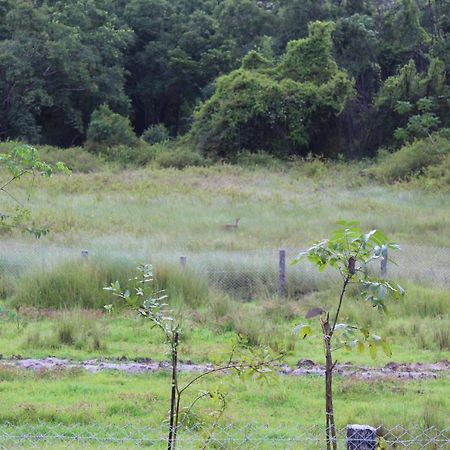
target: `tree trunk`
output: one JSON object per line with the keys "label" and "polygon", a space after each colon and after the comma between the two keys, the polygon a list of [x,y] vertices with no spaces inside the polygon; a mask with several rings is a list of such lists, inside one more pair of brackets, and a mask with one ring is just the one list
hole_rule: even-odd
{"label": "tree trunk", "polygon": [[179,338],[179,333],[175,331],[172,344],[172,378],[171,401],[170,418],[169,429],[168,446],[168,450],[175,450],[176,446],[177,425],[178,421],[176,416],[177,416],[177,403],[178,398],[177,379],[177,357]]}
{"label": "tree trunk", "polygon": [[327,450],[337,450],[337,444],[335,422],[334,417],[332,384],[334,364],[333,363],[331,351],[331,329],[329,321],[329,315],[327,315],[325,319],[322,320],[321,324],[323,332],[325,355],[326,360],[325,369],[325,382],[326,404],[326,436]]}

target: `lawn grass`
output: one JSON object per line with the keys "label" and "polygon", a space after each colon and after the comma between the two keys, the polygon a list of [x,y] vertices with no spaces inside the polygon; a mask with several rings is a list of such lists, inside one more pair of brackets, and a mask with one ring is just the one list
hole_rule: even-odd
{"label": "lawn grass", "polygon": [[[90,374],[80,371],[51,371],[37,373],[0,369],[0,393],[2,400],[0,421],[15,424],[45,422],[67,424],[81,424],[98,423],[123,425],[128,424],[159,426],[166,417],[170,386],[170,373],[164,372],[148,375],[129,375],[112,372]],[[249,424],[265,424],[276,429],[282,427],[289,429],[312,426],[322,422],[323,410],[323,380],[318,377],[280,377],[269,384],[263,381],[243,381],[231,375],[220,375],[203,379],[187,394],[185,406],[201,391],[219,389],[227,395],[228,405],[221,423],[242,427]],[[340,427],[356,422],[389,427],[400,425],[407,427],[413,424],[423,427],[436,426],[442,428],[446,425],[446,412],[450,406],[447,380],[443,379],[428,381],[366,381],[337,378],[335,388],[337,424]],[[191,426],[203,421],[209,422],[208,414],[218,405],[206,400],[191,416]],[[188,375],[181,375],[181,384],[188,380]]]}

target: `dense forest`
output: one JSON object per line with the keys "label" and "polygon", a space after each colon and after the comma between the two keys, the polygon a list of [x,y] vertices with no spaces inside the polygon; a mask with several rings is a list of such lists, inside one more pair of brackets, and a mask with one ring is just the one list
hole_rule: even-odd
{"label": "dense forest", "polygon": [[19,140],[65,147],[84,144],[95,152],[98,141],[133,145],[136,136],[144,136],[149,143],[180,137],[207,156],[226,158],[243,150],[256,151],[262,150],[278,156],[311,153],[356,158],[374,155],[379,147],[398,148],[418,138],[434,140],[438,131],[447,137],[450,124],[450,0],[63,0],[0,0],[0,140]]}

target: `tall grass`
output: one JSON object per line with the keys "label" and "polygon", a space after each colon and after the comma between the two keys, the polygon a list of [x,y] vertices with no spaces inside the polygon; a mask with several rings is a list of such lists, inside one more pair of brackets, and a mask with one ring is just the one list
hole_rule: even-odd
{"label": "tall grass", "polygon": [[76,261],[68,261],[48,271],[25,272],[16,282],[16,292],[13,298],[13,306],[31,306],[43,308],[101,308],[106,304],[111,302],[110,296],[103,291],[104,287],[116,280],[121,280],[123,284],[132,275],[132,266],[118,260],[114,261],[84,260],[80,259]]}

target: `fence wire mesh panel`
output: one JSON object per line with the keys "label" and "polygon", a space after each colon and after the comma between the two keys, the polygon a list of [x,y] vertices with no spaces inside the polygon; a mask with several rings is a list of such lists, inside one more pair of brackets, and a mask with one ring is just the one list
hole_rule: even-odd
{"label": "fence wire mesh panel", "polygon": [[[74,425],[52,424],[45,423],[17,425],[7,424],[0,424],[0,449],[74,449],[151,448],[167,448],[167,427],[147,427],[131,425],[112,425],[96,424]],[[218,426],[212,433],[210,428],[200,428],[182,429],[178,430],[177,449],[199,449],[203,448],[220,449],[245,449],[250,450],[271,449],[321,450],[326,448],[325,438],[322,428],[318,426],[294,429],[273,428],[260,425],[249,425],[244,427]],[[412,450],[450,449],[450,428],[443,430],[432,428],[423,429],[416,427],[407,429],[401,426],[397,426],[390,429],[381,428],[377,430],[377,437],[374,449],[405,449]],[[338,449],[347,449],[346,428],[337,430],[337,441]],[[372,448],[366,440],[352,441],[354,450],[366,450]]]}
{"label": "fence wire mesh panel", "polygon": [[[190,271],[198,280],[202,280],[213,288],[224,292],[234,297],[246,300],[283,295],[293,297],[325,287],[337,279],[337,275],[330,271],[326,277],[316,272],[306,261],[298,265],[290,264],[302,249],[285,249],[285,272],[282,292],[280,288],[280,269],[279,250],[262,249],[258,250],[234,251],[188,252],[171,250],[165,251],[152,251],[144,247],[140,248],[123,246],[119,249],[111,249],[90,243],[80,243],[80,247],[54,245],[8,240],[2,242],[0,254],[0,278],[11,279],[23,276],[30,272],[49,271],[66,261],[79,261],[83,259],[90,259],[99,263],[115,260],[130,265],[141,263],[150,263],[156,266],[170,267]],[[425,246],[406,246],[400,251],[393,252],[392,257],[396,263],[388,261],[386,277],[446,287],[450,287],[450,249]],[[375,261],[370,270],[380,273],[380,261]]]}

